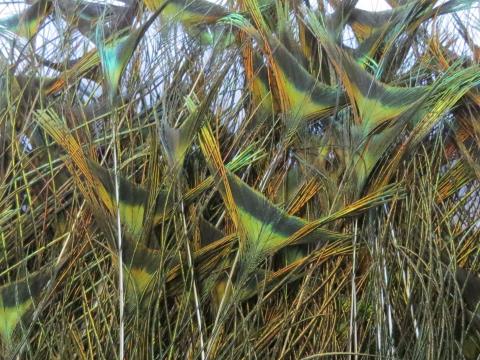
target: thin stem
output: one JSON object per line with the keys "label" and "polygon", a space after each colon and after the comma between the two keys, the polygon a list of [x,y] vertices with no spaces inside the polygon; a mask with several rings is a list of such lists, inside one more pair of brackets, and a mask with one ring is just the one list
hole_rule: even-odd
{"label": "thin stem", "polygon": [[186,243],[188,263],[190,269],[190,273],[192,280],[193,291],[194,295],[195,309],[200,336],[201,355],[201,359],[204,360],[206,359],[205,347],[203,335],[203,331],[202,320],[200,310],[200,303],[194,273],[192,257],[190,246],[187,235],[188,235],[187,228],[186,220],[184,215],[185,213],[183,200],[181,201],[182,215],[182,220],[184,228],[184,232]]}
{"label": "thin stem", "polygon": [[357,314],[357,309],[356,286],[355,278],[356,268],[356,251],[357,233],[358,219],[356,219],[354,223],[353,249],[352,272],[352,276],[351,301],[350,327],[350,339],[349,346],[351,349],[352,341],[353,336],[353,345],[354,359],[357,360],[358,358],[357,349],[358,351],[357,326],[356,322]]}
{"label": "thin stem", "polygon": [[120,194],[118,170],[117,141],[117,128],[112,116],[113,142],[113,153],[114,167],[115,189],[116,208],[117,232],[118,257],[119,267],[119,275],[118,279],[119,293],[119,359],[123,360],[124,358],[124,285],[122,242],[122,234],[120,212]]}

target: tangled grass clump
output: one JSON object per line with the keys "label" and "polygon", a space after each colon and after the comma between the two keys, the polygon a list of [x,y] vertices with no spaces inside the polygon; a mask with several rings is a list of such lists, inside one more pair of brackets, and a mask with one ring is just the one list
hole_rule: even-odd
{"label": "tangled grass clump", "polygon": [[0,355],[4,359],[90,358],[95,359],[302,359],[329,358],[476,359],[480,354],[480,285],[478,255],[480,244],[479,143],[480,87],[479,0],[422,1],[389,0],[390,10],[375,12],[360,10],[355,0],[302,1],[244,0],[223,5],[202,0],[122,0],[110,3],[81,0],[35,0],[0,21]]}

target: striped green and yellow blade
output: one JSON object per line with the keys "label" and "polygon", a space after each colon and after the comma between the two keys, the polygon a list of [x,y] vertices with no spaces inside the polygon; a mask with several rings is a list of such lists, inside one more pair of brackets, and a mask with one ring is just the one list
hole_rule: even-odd
{"label": "striped green and yellow blade", "polygon": [[[306,225],[306,221],[298,217],[290,215],[275,205],[262,194],[253,189],[242,180],[218,163],[219,157],[215,153],[215,141],[209,129],[203,127],[201,135],[201,148],[207,159],[210,169],[215,175],[217,187],[240,233],[244,238],[244,249],[255,256],[271,254],[285,246],[290,245],[290,237],[296,233]],[[324,242],[344,238],[342,234],[318,228],[307,235],[296,239],[295,243],[305,243]]]}
{"label": "striped green and yellow blade", "polygon": [[249,84],[255,108],[255,111],[258,111],[260,115],[270,115],[275,113],[274,104],[269,82],[267,66],[264,62],[262,57],[256,52],[252,52],[252,66],[253,72]]}
{"label": "striped green and yellow blade", "polygon": [[360,124],[366,135],[374,129],[383,125],[386,121],[391,120],[405,113],[423,101],[425,97],[431,89],[427,87],[415,86],[417,87],[396,87],[383,84],[356,63],[352,57],[334,43],[324,26],[311,14],[307,17],[307,21],[313,31],[319,38],[338,74],[341,78],[348,94],[351,100],[355,103],[357,111],[356,123]]}
{"label": "striped green and yellow blade", "polygon": [[[45,131],[56,140],[61,147],[68,153],[80,172],[81,176],[80,181],[82,193],[88,199],[102,203],[112,215],[116,209],[115,182],[115,177],[113,173],[84,156],[78,143],[60,119],[57,114],[52,111],[46,112],[38,112],[38,122]],[[141,235],[145,218],[148,211],[148,194],[146,189],[133,183],[122,176],[118,176],[120,200],[120,215],[123,223],[132,235]],[[169,216],[174,207],[174,195],[165,189],[159,189],[153,212],[153,225],[158,224]],[[227,167],[234,171],[244,167],[251,163],[256,161],[263,156],[263,152],[250,146],[233,158]],[[193,200],[201,193],[210,187],[214,182],[213,178],[208,178],[186,193],[184,199],[187,203]],[[80,175],[73,171],[73,175]],[[91,192],[96,191],[94,196]],[[93,188],[89,189],[87,185]]]}
{"label": "striped green and yellow blade", "polygon": [[29,318],[29,313],[33,310],[48,282],[52,276],[51,270],[45,271],[43,270],[38,272],[31,274],[24,278],[7,284],[0,287],[0,334],[2,338],[7,344],[11,344],[13,333],[21,321],[26,326],[28,326]]}
{"label": "striped green and yellow blade", "polygon": [[118,6],[113,4],[103,3],[95,3],[87,1],[63,0],[58,3],[60,13],[67,23],[77,28],[82,35],[92,41],[95,41],[96,26],[103,26],[103,30],[105,38],[109,37],[115,32],[127,27],[130,27],[134,19],[136,11],[136,3],[125,3],[125,6]]}
{"label": "striped green and yellow blade", "polygon": [[183,166],[184,160],[187,152],[203,123],[210,115],[209,107],[217,90],[220,86],[228,69],[226,66],[222,73],[220,73],[211,84],[211,88],[201,101],[197,101],[197,97],[193,94],[185,98],[185,107],[188,112],[188,114],[178,129],[171,126],[166,121],[162,121],[160,128],[160,138],[170,166],[174,171],[179,171]]}
{"label": "striped green and yellow blade", "polygon": [[[116,96],[121,78],[125,68],[128,63],[145,32],[155,19],[162,12],[169,12],[184,16],[185,24],[197,24],[189,15],[188,8],[194,12],[193,17],[198,20],[195,14],[199,16],[205,12],[205,21],[212,21],[221,17],[227,14],[226,10],[221,6],[213,4],[214,8],[210,10],[210,3],[206,2],[195,5],[196,1],[187,3],[164,0],[149,9],[155,12],[148,21],[138,29],[132,31],[129,21],[132,9],[127,9],[125,13],[120,16],[121,22],[112,28],[119,31],[114,31],[104,26],[103,22],[98,20],[95,34],[89,35],[91,30],[83,29],[89,37],[93,37],[98,47],[88,52],[77,61],[75,63],[73,67],[62,72],[55,83],[47,90],[48,95],[59,91],[67,84],[69,79],[80,77],[87,73],[101,64],[105,77],[109,93],[112,98]],[[86,16],[86,20],[91,28],[92,16]],[[225,34],[228,39],[224,40],[229,44],[233,42],[229,35]],[[199,30],[192,33],[199,33],[204,33]],[[190,18],[191,22],[187,21]]]}
{"label": "striped green and yellow blade", "polygon": [[111,40],[104,43],[98,40],[97,45],[102,67],[109,90],[109,94],[112,99],[117,95],[119,85],[122,74],[134,51],[140,39],[137,31],[132,34],[128,31],[125,31],[125,33],[117,38]]}
{"label": "striped green and yellow blade", "polygon": [[[250,23],[239,14],[234,14],[223,20],[239,28],[255,38],[262,46],[267,60],[264,64],[262,57],[258,54],[252,55],[253,71],[259,74],[252,84],[255,98],[259,101],[265,101],[264,109],[273,108],[270,104],[270,95],[273,99],[273,107],[275,111],[287,113],[291,122],[287,123],[288,127],[295,129],[299,119],[309,119],[321,117],[330,113],[335,109],[345,104],[345,97],[340,88],[324,84],[309,73],[302,64],[302,60],[295,57],[279,39],[270,34],[263,35],[252,27]],[[264,68],[270,70],[265,72]],[[301,56],[299,51],[297,56]]]}
{"label": "striped green and yellow blade", "polygon": [[[172,0],[167,4],[165,9],[162,13],[162,18],[169,22],[177,22],[182,24],[186,33],[197,40],[203,45],[210,45],[219,48],[226,48],[235,43],[236,39],[235,34],[230,31],[225,27],[214,25],[218,20],[230,13],[228,9],[216,3],[205,0]],[[145,0],[145,4],[150,11],[154,11],[165,4],[166,0]]]}
{"label": "striped green and yellow blade", "polygon": [[[144,221],[148,211],[148,193],[144,188],[133,183],[122,176],[118,176],[120,201],[119,208],[121,221],[131,235],[137,238],[141,236],[144,226]],[[93,174],[106,191],[100,196],[103,203],[109,208],[112,206],[116,209],[115,182],[115,175],[109,171],[92,161],[88,161],[89,165]],[[153,211],[153,225],[159,224],[163,220],[168,217],[173,208],[174,204],[173,194],[165,190],[159,190]]]}
{"label": "striped green and yellow blade", "polygon": [[[99,210],[103,206],[112,216],[116,211],[115,175],[111,173],[85,156],[79,144],[54,111],[42,111],[37,114],[39,124],[69,155],[75,166],[67,165],[70,171],[75,178],[84,197],[94,205],[93,209],[97,211],[97,215],[101,218]],[[145,215],[148,211],[148,196],[147,191],[118,175],[120,201],[119,208],[122,222],[129,232],[137,236],[142,234]],[[172,198],[168,192],[159,191],[153,212],[154,223],[158,223],[168,216],[173,206]]]}
{"label": "striped green and yellow blade", "polygon": [[[262,194],[252,188],[234,174],[227,172],[227,177],[234,201],[237,206],[240,224],[246,232],[248,242],[255,252],[270,254],[288,244],[288,239],[307,224],[306,221],[298,217],[290,215],[275,205]],[[302,238],[298,239],[297,243],[307,243],[324,242],[343,238],[343,236],[334,232],[322,229],[318,229]],[[222,188],[220,185],[220,191],[222,194]]]}
{"label": "striped green and yellow blade", "polygon": [[218,240],[219,240],[225,236],[223,232],[202,217],[200,217],[198,223],[198,230],[200,241],[200,247],[204,247]]}
{"label": "striped green and yellow blade", "polygon": [[[294,129],[299,120],[307,120],[322,117],[345,105],[345,96],[339,88],[326,85],[322,83],[309,74],[299,62],[278,39],[271,38],[273,58],[277,71],[271,73],[273,83],[278,89],[274,92],[281,95],[273,96],[270,84],[267,65],[258,54],[253,54],[254,77],[251,85],[254,101],[261,110],[266,113],[279,112],[285,112],[289,115],[287,121],[287,126]],[[278,101],[279,96],[284,98]]]}
{"label": "striped green and yellow blade", "polygon": [[[212,23],[225,16],[229,13],[227,9],[218,4],[204,0],[173,0],[167,3],[163,16],[170,20],[177,21],[187,26],[188,26]],[[151,11],[155,11],[167,2],[164,0],[145,0],[144,2],[147,8]]]}
{"label": "striped green and yellow blade", "polygon": [[396,40],[403,34],[410,34],[415,32],[424,23],[432,18],[442,15],[465,10],[471,8],[472,4],[475,0],[452,0],[438,4],[440,1],[410,2],[386,11],[372,12],[360,9],[354,9],[348,18],[348,23],[351,27],[356,37],[359,42],[359,46],[354,50],[355,58],[362,62],[368,57],[376,57],[377,53],[382,49],[385,44],[388,47],[395,46]]}
{"label": "striped green and yellow blade", "polygon": [[[149,248],[137,241],[127,233],[122,237],[122,253],[123,267],[125,271],[125,284],[127,305],[131,309],[135,305],[140,303],[143,296],[147,291],[160,267],[162,256],[161,252],[157,250]],[[115,252],[114,257],[117,268],[118,266],[118,257]]]}
{"label": "striped green and yellow blade", "polygon": [[184,122],[180,128],[175,128],[165,123],[162,124],[160,134],[161,141],[171,167],[178,170],[182,168],[186,153],[195,134],[193,127],[195,118],[193,116],[189,116],[189,118]]}
{"label": "striped green and yellow blade", "polygon": [[348,19],[348,23],[351,27],[355,35],[361,42],[372,36],[377,31],[387,26],[392,29],[400,24],[409,31],[414,27],[434,16],[438,16],[469,9],[475,0],[452,0],[441,3],[437,0],[434,1],[414,2],[407,3],[389,10],[375,12],[356,8],[352,10]]}
{"label": "striped green and yellow blade", "polygon": [[[52,62],[40,59],[47,66],[52,66],[57,70],[62,71],[53,85],[48,87],[47,93],[51,94],[59,91],[73,79],[85,77],[98,81],[98,69],[101,64],[106,71],[107,85],[114,89],[120,79],[123,69],[121,64],[122,60],[128,62],[128,52],[119,57],[120,65],[115,65],[117,52],[121,53],[122,45],[127,51],[131,50],[122,35],[126,29],[130,29],[136,9],[134,5],[127,7],[119,7],[111,5],[98,4],[70,1],[62,1],[59,5],[65,19],[69,24],[77,28],[81,34],[97,44],[97,48],[90,50],[78,59],[70,62],[66,70]],[[132,40],[129,45],[135,45]],[[98,54],[101,48],[103,54]]]}
{"label": "striped green and yellow blade", "polygon": [[[126,275],[125,280],[126,297],[128,308],[132,309],[140,304],[150,294],[156,295],[150,291],[155,283],[157,273],[161,270],[165,276],[166,285],[168,290],[172,295],[182,288],[185,280],[181,263],[175,260],[165,261],[165,252],[147,247],[127,234],[122,238],[123,264]],[[200,241],[203,246],[192,254],[197,280],[204,280],[224,270],[223,266],[230,266],[230,256],[234,236],[225,236],[208,223],[204,222],[200,227]],[[114,252],[114,262],[118,268],[118,255]],[[223,264],[221,269],[217,268],[219,263]]]}
{"label": "striped green and yellow blade", "polygon": [[361,42],[365,41],[368,38],[376,31],[395,19],[398,14],[405,11],[404,6],[393,9],[375,12],[373,12],[356,8],[352,10],[348,18],[348,23],[351,27],[357,39]]}
{"label": "striped green and yellow blade", "polygon": [[276,81],[284,85],[284,93],[287,98],[286,101],[289,105],[289,111],[293,117],[305,119],[310,119],[324,116],[332,112],[336,108],[343,106],[345,103],[345,98],[342,92],[339,88],[326,85],[322,83],[312,76],[308,72],[301,64],[286,48],[282,43],[272,36],[269,40],[273,54],[273,58],[278,66],[279,72],[275,75],[282,77]]}
{"label": "striped green and yellow blade", "polygon": [[428,100],[421,103],[422,107],[416,114],[420,118],[412,117],[415,121],[410,124],[412,128],[407,138],[394,154],[387,165],[381,168],[381,173],[376,178],[376,183],[372,186],[384,186],[396,170],[402,159],[421,143],[422,140],[433,130],[436,125],[444,119],[443,115],[450,110],[471,90],[479,86],[480,82],[480,72],[478,66],[474,66],[467,68],[463,68],[456,63],[450,67],[446,73],[431,86],[431,93]]}
{"label": "striped green and yellow blade", "polygon": [[22,13],[13,15],[6,18],[0,19],[0,33],[4,29],[14,33],[19,36],[24,38],[29,39],[36,34],[43,20],[50,12],[52,8],[52,4],[51,0],[39,0],[30,6],[24,11]]}
{"label": "striped green and yellow blade", "polygon": [[170,126],[165,116],[160,123],[160,138],[166,157],[171,169],[178,175],[178,171],[182,169],[186,154],[195,138],[203,123],[213,116],[210,108],[213,100],[221,86],[228,71],[229,67],[225,66],[212,80],[207,91],[195,91],[185,97],[184,108],[187,113],[180,126],[176,127]]}
{"label": "striped green and yellow blade", "polygon": [[132,57],[134,52],[145,33],[155,20],[160,13],[170,4],[166,2],[156,10],[156,11],[139,29],[133,30],[129,27],[125,28],[105,39],[104,29],[102,23],[99,23],[97,27],[96,38],[97,47],[102,67],[109,90],[109,95],[113,101],[117,95],[120,80],[126,66]]}

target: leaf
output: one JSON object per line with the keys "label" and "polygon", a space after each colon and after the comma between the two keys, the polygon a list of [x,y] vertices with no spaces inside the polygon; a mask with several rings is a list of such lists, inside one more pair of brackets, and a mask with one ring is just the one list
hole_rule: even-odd
{"label": "leaf", "polygon": [[[160,251],[148,248],[131,237],[126,233],[122,240],[122,244],[123,264],[126,276],[124,280],[125,284],[126,298],[130,311],[135,305],[140,303],[142,298],[147,292],[149,287],[154,279],[156,274],[160,268],[162,259],[162,255]],[[117,269],[118,267],[118,257],[115,252],[114,257]]]}
{"label": "leaf", "polygon": [[[262,149],[256,149],[254,143],[245,149],[234,157],[226,166],[227,170],[234,172],[254,163],[263,158],[265,154]],[[204,191],[212,187],[215,183],[214,177],[210,175],[209,177],[191,189],[186,192],[184,199],[186,202],[190,202],[197,196]]]}
{"label": "leaf", "polygon": [[443,118],[444,113],[453,108],[470,89],[477,87],[480,83],[480,69],[476,66],[459,70],[456,66],[452,66],[446,74],[433,85],[432,93],[425,105],[421,120],[417,122],[408,137],[386,166],[383,167],[373,186],[381,186],[385,185],[393,174],[401,160],[419,144]]}
{"label": "leaf", "polygon": [[[244,250],[253,256],[268,255],[294,242],[288,242],[289,238],[305,226],[307,222],[300,218],[288,214],[276,206],[260,193],[254,190],[236,176],[224,168],[218,155],[214,155],[216,146],[212,135],[206,127],[202,130],[201,143],[202,150],[216,179],[217,187],[220,192],[230,214],[240,233],[244,238]],[[345,235],[322,229],[316,229],[305,236],[298,237],[294,243],[302,243],[323,242],[343,238]],[[214,144],[206,145],[207,141]]]}
{"label": "leaf", "polygon": [[169,0],[162,5],[156,11],[139,29],[133,30],[130,28],[124,28],[119,33],[111,35],[109,39],[105,39],[103,24],[101,23],[97,26],[96,37],[96,41],[102,66],[109,89],[110,98],[113,100],[117,94],[120,80],[126,66],[145,33],[157,17],[169,4]]}
{"label": "leaf", "polygon": [[348,19],[348,22],[360,43],[354,53],[359,62],[363,62],[364,58],[369,56],[373,57],[378,53],[382,52],[382,47],[398,47],[395,43],[402,35],[415,33],[421,25],[430,19],[454,12],[468,9],[472,4],[474,0],[451,0],[434,7],[438,1],[424,2],[411,2],[395,8],[391,10],[376,12],[371,12],[359,9],[354,9]]}
{"label": "leaf", "polygon": [[[276,38],[270,34],[264,35],[252,28],[247,20],[236,14],[224,19],[225,23],[230,23],[251,35],[262,44],[271,68],[270,76],[274,77],[268,83],[277,103],[275,107],[278,111],[287,113],[289,117],[286,124],[295,131],[299,120],[317,118],[328,114],[344,105],[346,99],[340,89],[322,83],[309,74],[298,59]],[[267,83],[265,73],[262,73],[262,65],[260,56],[254,55],[253,62],[255,71],[260,69],[260,80],[253,84],[256,98],[266,98]],[[268,110],[269,101],[268,97],[266,105]],[[272,90],[272,83],[275,86]]]}
{"label": "leaf", "polygon": [[[119,188],[120,202],[119,207],[121,222],[135,239],[138,239],[143,233],[145,217],[148,209],[148,192],[143,188],[134,184],[123,177],[119,175]],[[111,203],[116,209],[115,185],[115,175],[90,160],[89,165],[93,174],[103,186],[106,190],[101,197],[102,202],[109,208]],[[173,209],[174,203],[173,195],[165,190],[160,190],[157,196],[156,202],[153,211],[153,225],[157,225],[167,217]]]}
{"label": "leaf", "polygon": [[118,6],[113,4],[103,3],[96,3],[80,0],[81,1],[71,0],[63,0],[58,2],[58,6],[64,19],[71,25],[77,28],[81,34],[92,41],[95,41],[95,30],[97,26],[103,27],[102,31],[106,39],[109,38],[112,34],[132,25],[137,7],[135,2],[129,4],[125,2],[125,6]]}
{"label": "leaf", "polygon": [[23,12],[6,18],[0,19],[0,32],[2,32],[2,28],[5,28],[19,36],[24,38],[29,39],[36,34],[43,20],[51,11],[52,3],[50,0],[39,0],[30,6]]}
{"label": "leaf", "polygon": [[198,226],[199,230],[200,243],[201,247],[206,246],[219,240],[224,237],[224,233],[202,217],[200,217]]}
{"label": "leaf", "polygon": [[406,88],[390,86],[382,83],[377,80],[365,70],[360,67],[345,51],[334,44],[327,31],[321,23],[310,13],[307,18],[307,22],[312,30],[319,38],[343,83],[350,98],[355,104],[358,111],[356,118],[356,123],[360,124],[365,134],[380,126],[386,121],[393,119],[405,113],[415,107],[424,100],[430,89],[427,87],[408,87]]}
{"label": "leaf", "polygon": [[253,52],[252,57],[252,64],[253,72],[252,77],[249,83],[252,96],[254,104],[260,110],[262,114],[270,115],[275,113],[274,106],[273,98],[271,93],[268,75],[268,71],[263,59],[257,52]]}
{"label": "leaf", "polygon": [[164,118],[160,125],[160,138],[168,161],[171,168],[177,172],[182,169],[185,157],[187,152],[190,147],[203,123],[210,115],[209,108],[229,68],[227,65],[212,81],[208,93],[198,105],[192,98],[194,96],[188,96],[185,101],[185,106],[189,112],[186,118],[178,128],[174,128],[167,123],[166,118]]}
{"label": "leaf", "polygon": [[[249,246],[254,252],[270,254],[286,245],[289,238],[307,224],[305,220],[288,214],[276,206],[263,195],[253,189],[233,174],[227,172],[227,177],[234,201],[238,209],[240,225],[245,229]],[[298,238],[294,243],[315,243],[317,244],[344,238],[344,235],[332,231],[321,229],[316,229],[310,233]]]}
{"label": "leaf", "polygon": [[6,343],[11,343],[14,332],[21,321],[27,327],[29,321],[28,314],[35,306],[52,275],[51,270],[43,270],[30,274],[23,279],[17,280],[0,287],[0,335]]}
{"label": "leaf", "polygon": [[[151,292],[157,273],[163,270],[164,278],[170,296],[176,294],[184,285],[184,273],[183,264],[176,261],[165,262],[165,255],[162,251],[149,248],[137,241],[135,241],[127,233],[122,242],[123,258],[124,268],[126,272],[125,283],[128,304],[130,311],[141,302],[148,295],[157,296]],[[236,236],[223,236],[217,231],[212,231],[210,226],[206,233],[202,231],[204,235],[208,235],[209,239],[202,239],[201,242],[207,244],[193,254],[193,258],[196,274],[199,280],[204,280],[208,278],[213,274],[217,272],[221,272],[225,269],[217,267],[219,263],[229,264],[229,255],[232,250],[232,242]],[[113,254],[116,266],[118,267],[118,252]]]}
{"label": "leaf", "polygon": [[293,118],[309,119],[321,117],[330,113],[335,109],[341,108],[345,102],[344,96],[340,89],[323,84],[309,74],[296,58],[276,39],[270,36],[269,41],[272,50],[273,58],[277,65],[279,70],[275,75],[281,78],[275,80],[284,86],[283,92],[286,97],[285,102],[288,106],[289,113]]}
{"label": "leaf", "polygon": [[155,11],[166,4],[165,10],[163,16],[170,20],[178,21],[187,26],[189,26],[210,23],[214,22],[220,18],[225,16],[229,13],[224,7],[218,4],[204,0],[173,0],[167,3],[163,0],[144,0],[146,7],[151,11]]}

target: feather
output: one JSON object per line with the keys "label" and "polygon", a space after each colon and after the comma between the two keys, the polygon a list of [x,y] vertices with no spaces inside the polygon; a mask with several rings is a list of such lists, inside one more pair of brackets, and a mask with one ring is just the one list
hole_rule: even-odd
{"label": "feather", "polygon": [[29,315],[38,303],[40,297],[48,282],[52,277],[52,270],[42,270],[37,272],[33,273],[22,279],[13,281],[0,287],[0,335],[6,343],[11,343],[14,332],[17,327],[21,322],[27,327],[30,320]]}
{"label": "feather", "polygon": [[[178,21],[187,26],[189,26],[212,23],[228,14],[228,11],[223,6],[204,0],[171,0],[166,6],[163,16],[170,20]],[[166,2],[165,0],[146,0],[145,4],[150,11],[155,11],[162,6],[164,6]]]}
{"label": "feather", "polygon": [[135,50],[145,33],[159,15],[169,4],[169,0],[162,5],[156,11],[139,29],[132,31],[132,28],[124,28],[118,33],[111,35],[109,39],[105,39],[104,27],[101,23],[97,26],[96,37],[96,41],[99,54],[106,81],[108,85],[110,98],[113,101],[117,95],[120,80],[126,66],[133,55]]}
{"label": "feather", "polygon": [[10,16],[9,17],[0,19],[0,33],[3,28],[8,30],[23,38],[29,39],[37,33],[40,26],[45,17],[50,13],[52,6],[52,2],[49,0],[39,0],[30,6],[24,11],[22,13]]}

